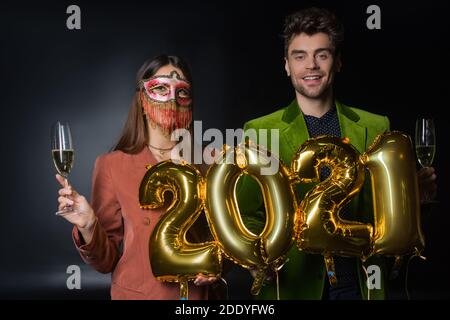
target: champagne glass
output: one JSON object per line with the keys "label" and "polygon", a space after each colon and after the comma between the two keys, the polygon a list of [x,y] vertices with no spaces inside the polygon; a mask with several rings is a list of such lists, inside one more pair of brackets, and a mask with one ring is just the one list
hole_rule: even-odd
{"label": "champagne glass", "polygon": [[[416,120],[415,141],[415,147],[417,158],[419,163],[423,168],[431,166],[434,160],[435,153],[436,147],[436,140],[435,127],[433,119],[428,118],[420,118]],[[426,203],[436,202],[429,199],[425,199]]]}
{"label": "champagne glass", "polygon": [[[58,173],[63,176],[65,181],[65,185],[68,186],[68,181],[67,179],[73,165],[74,155],[74,151],[72,143],[72,138],[69,124],[67,122],[63,123],[58,121],[52,126],[51,135],[51,142],[52,154],[53,162]],[[56,215],[62,215],[73,212],[72,207],[67,206],[63,210],[56,212]]]}
{"label": "champagne glass", "polygon": [[416,153],[419,163],[423,167],[429,167],[432,165],[434,158],[436,145],[435,140],[435,128],[433,119],[420,118],[416,122],[416,138],[415,143]]}

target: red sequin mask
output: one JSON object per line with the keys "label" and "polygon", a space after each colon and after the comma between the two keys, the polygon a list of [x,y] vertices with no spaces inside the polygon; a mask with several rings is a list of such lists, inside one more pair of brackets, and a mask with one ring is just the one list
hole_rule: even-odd
{"label": "red sequin mask", "polygon": [[176,71],[172,71],[169,75],[162,75],[140,80],[140,98],[142,106],[149,120],[161,128],[167,135],[176,129],[189,127],[192,120],[192,106],[191,87],[189,82],[181,77]]}

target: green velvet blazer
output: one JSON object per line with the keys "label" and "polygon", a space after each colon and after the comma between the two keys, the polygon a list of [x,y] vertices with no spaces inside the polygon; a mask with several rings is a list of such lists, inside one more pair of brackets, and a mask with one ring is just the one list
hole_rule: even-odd
{"label": "green velvet blazer", "polygon": [[[322,299],[324,281],[328,281],[323,256],[299,251],[294,244],[288,253],[289,260],[279,273],[280,299]],[[247,122],[243,130],[253,129],[257,131],[261,129],[279,129],[279,151],[277,155],[284,163],[289,166],[293,157],[298,149],[310,136],[303,116],[296,99],[290,105],[273,113]],[[347,137],[355,148],[362,154],[371,145],[377,135],[389,130],[389,118],[348,106],[335,101],[342,137]],[[244,175],[240,180],[237,186],[237,197],[243,221],[250,230],[257,233],[262,230],[265,224],[264,202],[259,186],[256,181]],[[367,175],[364,185],[360,193],[350,202],[349,209],[358,222],[373,223],[373,212],[370,180]],[[384,258],[372,257],[363,264],[367,266],[373,264],[379,265],[382,271],[382,284],[381,289],[370,290],[370,299],[386,299]],[[276,288],[274,282],[266,284],[257,298],[264,299],[276,299]],[[359,259],[357,265],[362,297],[367,298],[366,278]],[[314,184],[301,184],[296,186],[296,193],[300,202]],[[270,133],[265,147],[271,150]]]}

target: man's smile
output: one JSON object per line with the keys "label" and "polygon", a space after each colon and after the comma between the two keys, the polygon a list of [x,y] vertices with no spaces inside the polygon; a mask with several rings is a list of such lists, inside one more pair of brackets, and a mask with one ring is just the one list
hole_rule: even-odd
{"label": "man's smile", "polygon": [[308,85],[313,85],[320,84],[323,77],[323,75],[317,74],[310,74],[301,78],[305,84],[306,83]]}

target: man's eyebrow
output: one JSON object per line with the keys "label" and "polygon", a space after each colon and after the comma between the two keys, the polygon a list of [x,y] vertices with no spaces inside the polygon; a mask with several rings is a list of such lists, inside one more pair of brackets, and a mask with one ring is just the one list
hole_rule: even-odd
{"label": "man's eyebrow", "polygon": [[320,53],[318,52],[326,51],[330,53],[332,53],[335,51],[332,48],[328,47],[324,48],[319,48],[314,51],[315,54]]}
{"label": "man's eyebrow", "polygon": [[[323,47],[325,48],[319,48],[315,50],[314,49],[314,54],[316,54],[320,52],[326,51],[332,53],[333,53],[334,50],[332,48],[328,47]],[[298,49],[293,49],[290,54],[292,55],[299,54],[307,54],[307,51]]]}
{"label": "man's eyebrow", "polygon": [[299,54],[304,54],[308,53],[304,50],[293,49],[290,54],[292,55]]}

